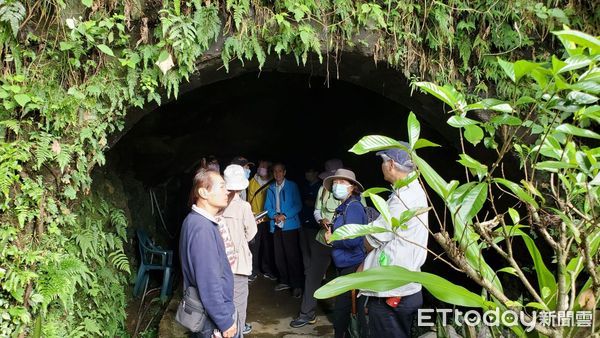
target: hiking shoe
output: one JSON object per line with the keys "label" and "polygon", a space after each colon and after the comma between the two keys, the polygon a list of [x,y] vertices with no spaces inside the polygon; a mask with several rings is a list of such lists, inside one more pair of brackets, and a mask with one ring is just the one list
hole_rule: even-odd
{"label": "hiking shoe", "polygon": [[277,276],[276,278],[273,274],[267,273],[263,274],[263,278],[264,276],[265,278],[270,280],[273,281],[277,280]]}
{"label": "hiking shoe", "polygon": [[246,323],[244,326],[242,333],[245,335],[250,334],[252,330],[252,326],[250,324]]}
{"label": "hiking shoe", "polygon": [[281,284],[276,285],[274,289],[276,291],[280,291],[287,290],[291,288],[289,285],[283,283],[279,283]]}
{"label": "hiking shoe", "polygon": [[248,277],[248,281],[249,283],[253,282],[257,279],[258,275],[254,273],[255,274],[253,274],[249,276]]}
{"label": "hiking shoe", "polygon": [[294,288],[292,292],[292,296],[295,298],[301,298],[302,296],[302,289],[300,288]]}
{"label": "hiking shoe", "polygon": [[308,324],[312,324],[311,325],[316,323],[316,315],[311,318],[306,318],[299,316],[291,321],[289,325],[293,328],[299,328],[304,326]]}

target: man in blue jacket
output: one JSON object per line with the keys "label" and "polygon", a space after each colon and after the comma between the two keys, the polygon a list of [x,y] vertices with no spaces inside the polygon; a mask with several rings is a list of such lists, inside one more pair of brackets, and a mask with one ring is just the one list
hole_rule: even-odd
{"label": "man in blue jacket", "polygon": [[285,164],[278,163],[273,166],[273,174],[275,182],[270,185],[268,189],[265,204],[265,210],[267,210],[270,220],[270,230],[274,237],[274,245],[275,261],[280,277],[280,283],[275,287],[275,291],[280,291],[293,288],[293,296],[297,298],[301,298],[304,279],[302,261],[299,243],[299,237],[300,219],[299,214],[302,208],[302,202],[298,187],[294,182],[285,179],[286,171]]}
{"label": "man in blue jacket", "polygon": [[235,337],[237,329],[235,308],[233,302],[233,275],[216,219],[217,212],[228,205],[228,197],[223,178],[216,171],[201,169],[194,177],[192,190],[190,194],[191,210],[185,219],[182,226],[179,245],[184,283],[184,290],[191,286],[196,287],[209,319],[201,331],[192,336],[196,337],[212,337],[215,330],[220,331],[223,337]]}

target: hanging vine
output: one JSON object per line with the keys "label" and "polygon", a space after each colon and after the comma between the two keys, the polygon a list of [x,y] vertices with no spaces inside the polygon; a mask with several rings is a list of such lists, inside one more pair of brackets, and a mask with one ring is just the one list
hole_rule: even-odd
{"label": "hanging vine", "polygon": [[194,74],[203,55],[213,46],[222,44],[221,58],[226,68],[230,63],[257,60],[261,68],[269,56],[293,55],[301,66],[314,54],[321,62],[337,59],[342,52],[359,49],[407,75],[444,83],[463,78],[471,92],[484,95],[493,90],[501,96],[510,88],[500,79],[496,56],[500,54],[506,59],[547,55],[555,43],[547,33],[563,24],[597,35],[599,12],[587,1],[556,1],[540,3],[531,0],[371,1],[335,0],[268,1],[264,0],[121,1],[105,0],[0,0],[0,199],[0,336],[114,336],[124,333],[125,286],[131,269],[125,253],[127,217],[92,188],[91,170],[104,163],[109,136],[123,128],[128,109],[162,101],[162,92],[177,97],[180,84]]}

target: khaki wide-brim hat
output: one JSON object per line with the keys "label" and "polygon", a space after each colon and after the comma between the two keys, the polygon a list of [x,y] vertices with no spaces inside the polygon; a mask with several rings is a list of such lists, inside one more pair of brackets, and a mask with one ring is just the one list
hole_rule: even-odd
{"label": "khaki wide-brim hat", "polygon": [[356,176],[353,171],[346,169],[338,169],[333,175],[328,177],[324,180],[323,185],[326,190],[331,191],[332,186],[334,179],[343,179],[349,181],[358,187],[359,191],[363,191],[364,189],[361,183],[356,180]]}

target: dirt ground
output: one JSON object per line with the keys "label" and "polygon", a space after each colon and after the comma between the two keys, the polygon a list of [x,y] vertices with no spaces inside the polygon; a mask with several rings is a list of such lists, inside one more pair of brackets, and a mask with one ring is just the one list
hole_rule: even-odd
{"label": "dirt ground", "polygon": [[[252,332],[244,337],[277,337],[281,338],[306,337],[333,337],[333,327],[331,321],[331,310],[334,303],[330,300],[320,302],[317,311],[317,323],[313,325],[307,325],[301,328],[293,328],[289,326],[290,321],[296,316],[299,310],[301,300],[292,297],[289,290],[277,292],[273,290],[277,283],[259,276],[256,281],[251,284],[247,314],[247,322],[253,326]],[[174,317],[181,294],[181,290],[178,290],[168,306],[160,322],[158,336],[162,338],[180,338],[187,337],[186,330],[175,321]]]}

